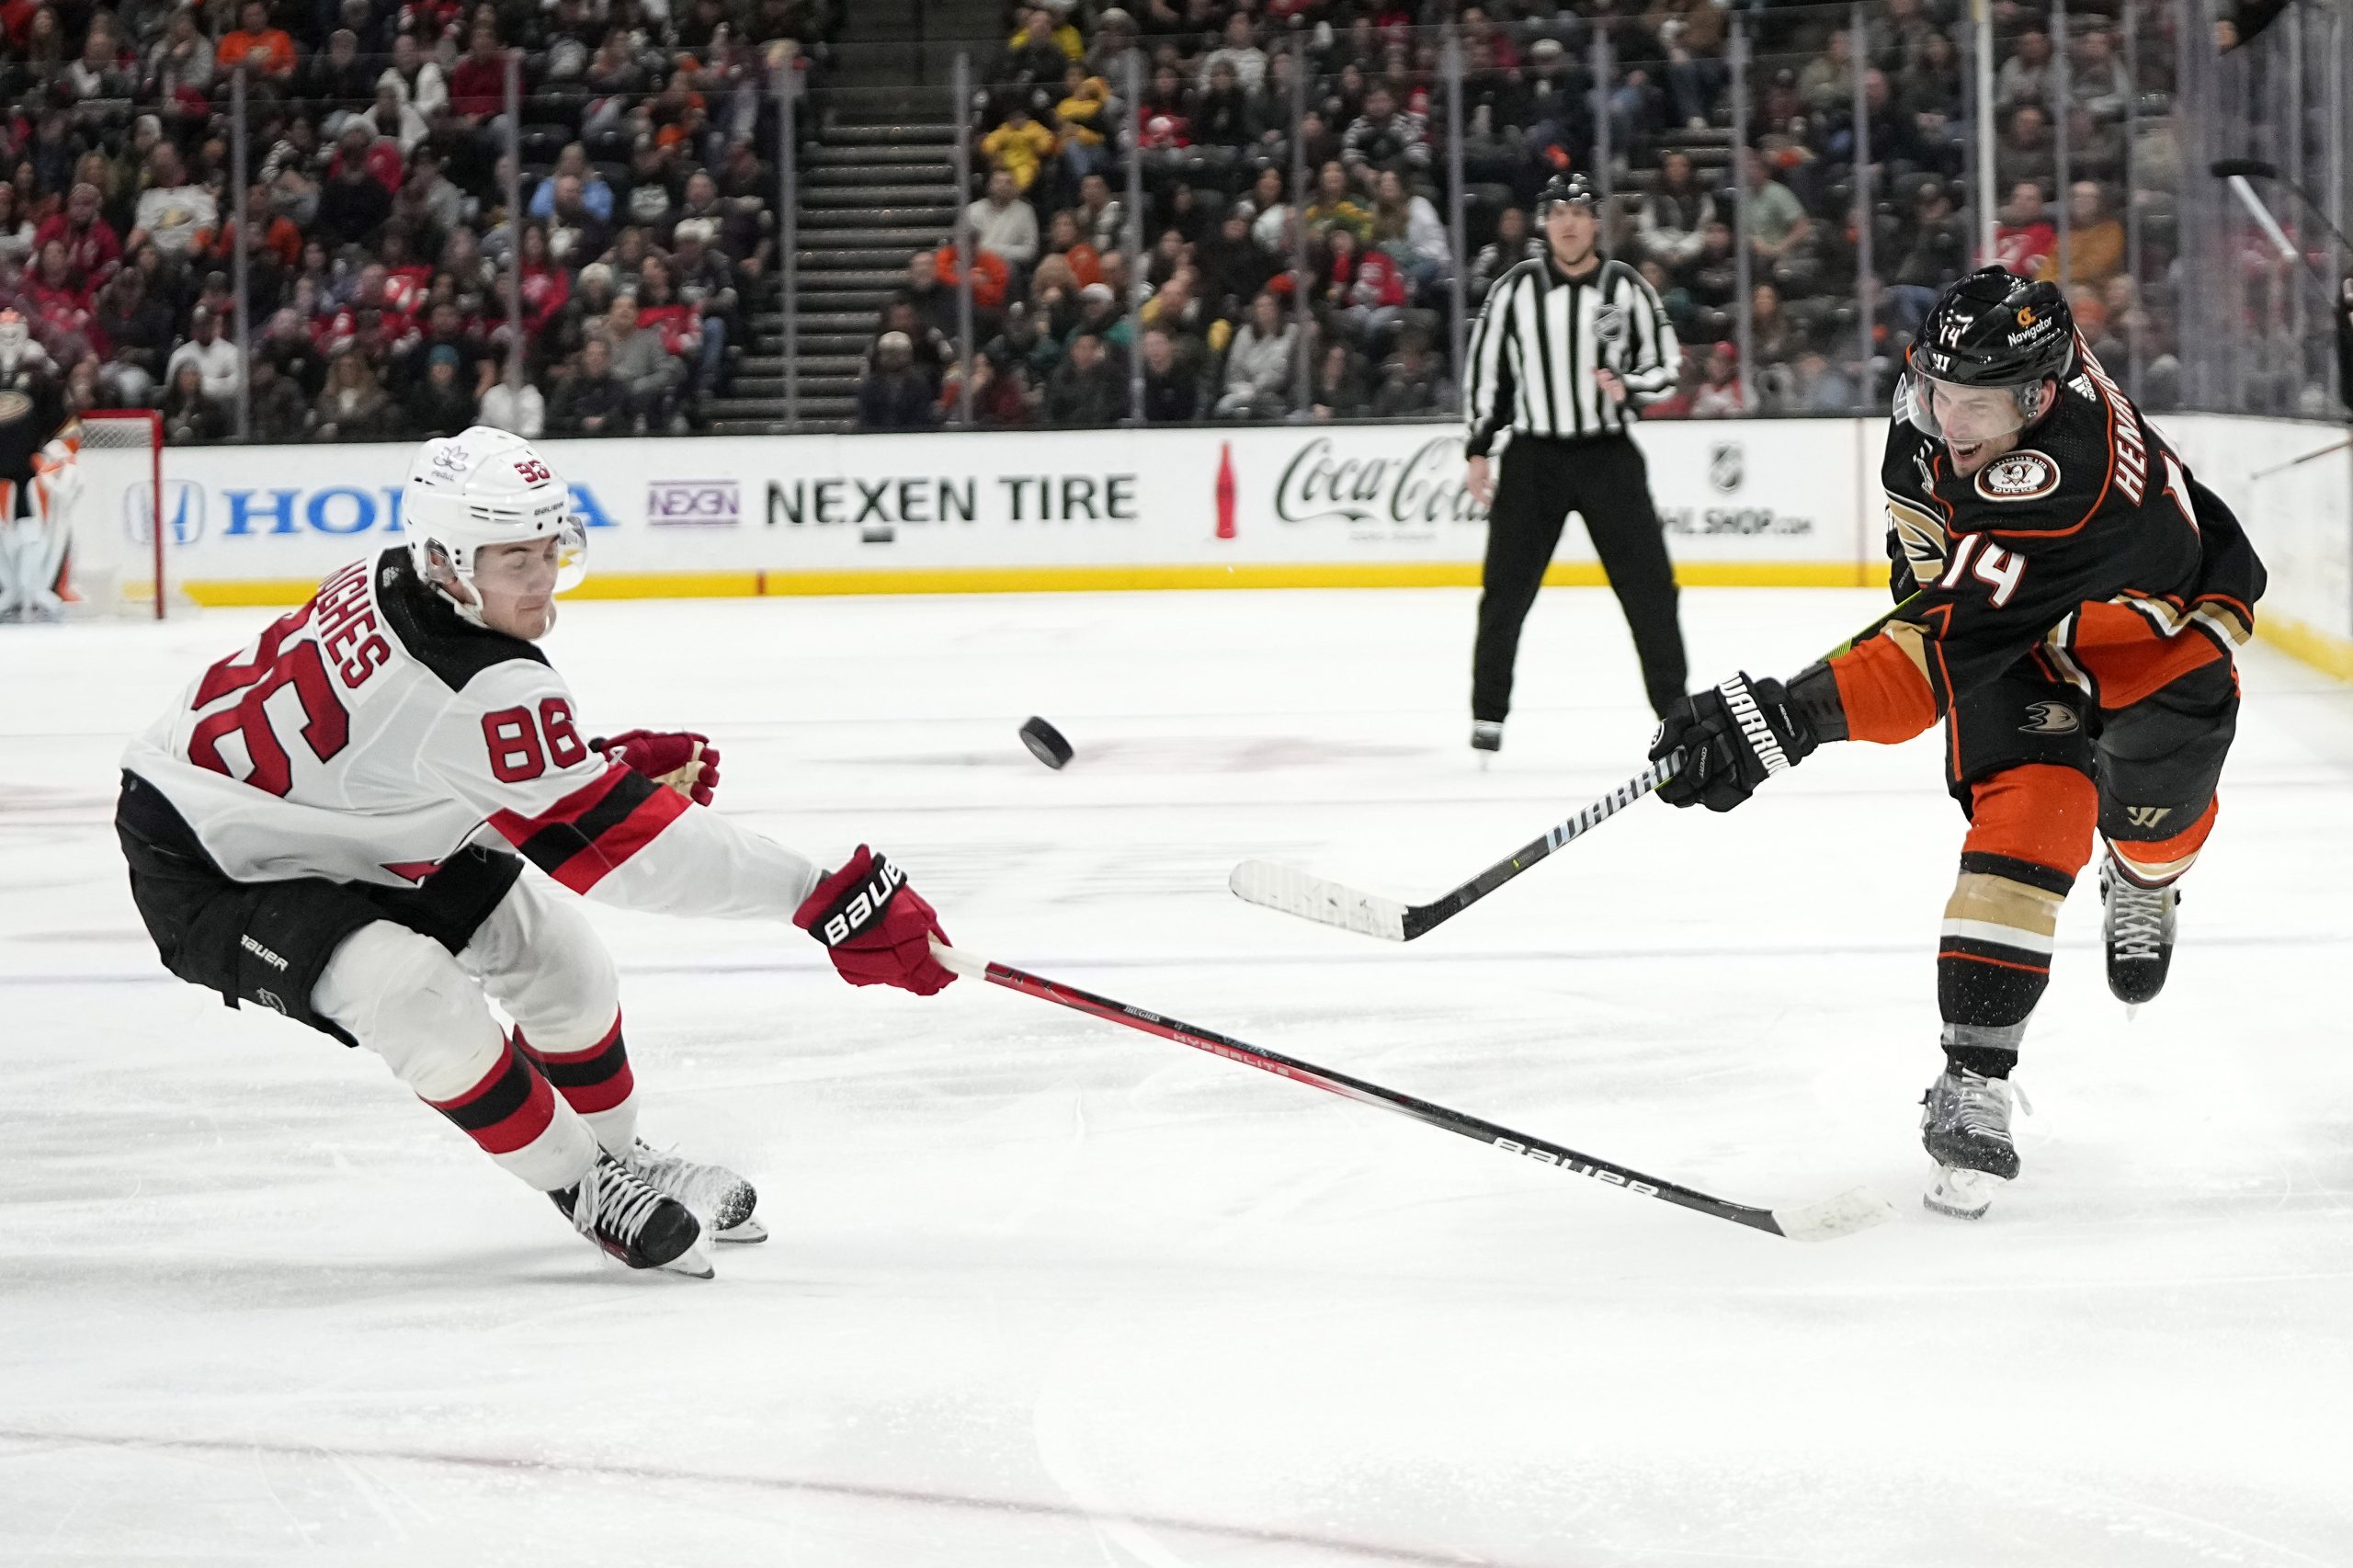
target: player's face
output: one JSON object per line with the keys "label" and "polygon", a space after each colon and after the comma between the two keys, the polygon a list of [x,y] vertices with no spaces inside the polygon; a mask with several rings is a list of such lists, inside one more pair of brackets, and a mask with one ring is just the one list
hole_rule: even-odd
{"label": "player's face", "polygon": [[[2012,389],[2007,388],[1959,386],[1915,374],[1908,393],[1912,422],[1946,444],[1957,475],[1971,476],[2018,445],[2021,428],[2029,422]],[[2047,388],[2038,392],[2037,397],[2047,395]]]}
{"label": "player's face", "polygon": [[559,540],[552,537],[531,541],[485,547],[476,553],[472,583],[481,601],[483,621],[491,629],[527,641],[536,641],[551,629],[555,617],[554,596],[558,581]]}

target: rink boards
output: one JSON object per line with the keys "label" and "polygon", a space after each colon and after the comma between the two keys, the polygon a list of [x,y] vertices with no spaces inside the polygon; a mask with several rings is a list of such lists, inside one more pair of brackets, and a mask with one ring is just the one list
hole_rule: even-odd
{"label": "rink boards", "polygon": [[[1485,534],[1483,511],[1465,494],[1460,425],[1443,424],[545,441],[541,448],[570,482],[593,545],[588,595],[621,597],[1160,587],[1460,585],[1475,582]],[[1674,552],[1704,581],[1855,586],[1881,567],[1876,527],[1863,527],[1867,456],[1859,422],[1833,420],[1657,426],[1639,433]],[[201,603],[299,602],[326,571],[398,530],[399,491],[411,444],[170,449],[163,494],[173,577]],[[144,545],[150,507],[131,461],[94,479],[85,526],[111,528],[122,543]],[[1561,563],[1597,581],[1582,531],[1572,530]]]}
{"label": "rink boards", "polygon": [[[1465,494],[1459,425],[1386,425],[546,441],[543,447],[569,480],[593,544],[586,596],[621,597],[1226,587],[1408,586],[1475,584],[1484,540],[1484,513]],[[1883,420],[1828,419],[1654,423],[1637,431],[1671,549],[1686,583],[1718,585],[1861,585],[1884,579],[1877,478]],[[407,443],[169,449],[162,493],[172,580],[200,604],[295,603],[351,554],[395,538]],[[2343,426],[2279,420],[2177,415],[2156,422],[2206,482],[2240,511],[2275,574],[2266,628],[2313,662],[2353,676],[2353,458],[2339,449]],[[77,531],[106,530],[91,550],[145,546],[153,510],[136,455],[93,453]],[[1549,581],[1568,584],[1601,580],[1582,529],[1570,529]]]}

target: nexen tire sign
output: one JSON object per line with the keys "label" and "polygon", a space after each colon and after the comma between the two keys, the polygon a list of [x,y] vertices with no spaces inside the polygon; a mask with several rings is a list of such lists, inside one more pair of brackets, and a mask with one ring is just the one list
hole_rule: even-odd
{"label": "nexen tire sign", "polygon": [[[591,574],[851,573],[926,568],[1406,562],[1477,563],[1484,551],[1484,517],[1465,492],[1459,426],[1436,424],[541,442],[591,532]],[[1877,422],[1792,421],[1646,426],[1638,432],[1671,548],[1685,560],[1858,565],[1878,560],[1877,529],[1862,526],[1858,476],[1863,443],[1882,438]],[[313,579],[397,536],[407,444],[168,449],[165,458],[178,577],[188,582]],[[1570,530],[1563,559],[1591,559],[1582,528]]]}

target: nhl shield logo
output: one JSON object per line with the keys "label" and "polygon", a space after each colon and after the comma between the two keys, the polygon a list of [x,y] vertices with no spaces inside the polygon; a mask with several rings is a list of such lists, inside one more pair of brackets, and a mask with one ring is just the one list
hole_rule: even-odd
{"label": "nhl shield logo", "polygon": [[1625,307],[1613,304],[1605,304],[1598,308],[1596,314],[1596,331],[1604,343],[1614,345],[1622,343],[1626,338],[1629,324],[1629,316]]}
{"label": "nhl shield logo", "polygon": [[1744,481],[1745,468],[1743,447],[1737,442],[1720,442],[1711,446],[1708,472],[1709,482],[1720,492],[1730,493],[1738,489]]}

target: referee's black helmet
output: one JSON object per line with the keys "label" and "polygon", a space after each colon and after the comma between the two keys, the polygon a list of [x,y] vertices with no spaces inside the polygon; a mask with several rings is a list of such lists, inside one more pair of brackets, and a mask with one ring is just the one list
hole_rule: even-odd
{"label": "referee's black helmet", "polygon": [[1581,173],[1556,174],[1543,187],[1536,204],[1536,217],[1540,223],[1553,205],[1565,202],[1595,209],[1597,205],[1597,198],[1586,176]]}

